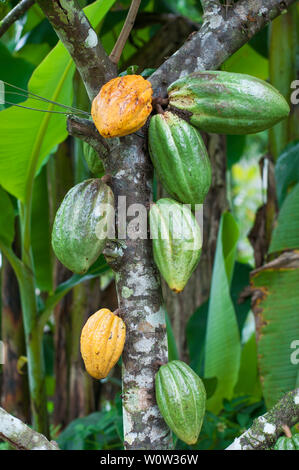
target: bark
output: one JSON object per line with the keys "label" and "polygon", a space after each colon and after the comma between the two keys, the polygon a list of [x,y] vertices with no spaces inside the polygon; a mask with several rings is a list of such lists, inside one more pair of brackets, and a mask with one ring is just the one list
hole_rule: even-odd
{"label": "bark", "polygon": [[18,371],[17,363],[20,356],[26,356],[26,352],[21,307],[20,303],[19,288],[13,269],[7,261],[3,259],[2,276],[2,340],[5,346],[5,362],[2,367],[2,385],[1,404],[8,412],[27,422],[30,420],[30,404],[27,373]]}
{"label": "bark", "polygon": [[299,388],[286,394],[270,411],[254,420],[252,426],[232,443],[226,450],[263,450],[273,447],[279,436],[284,434],[284,425],[291,427],[299,421]]}
{"label": "bark", "polygon": [[[167,362],[167,351],[166,330],[159,277],[153,261],[150,239],[135,239],[137,227],[131,227],[131,236],[126,235],[110,246],[108,259],[116,274],[116,284],[120,309],[127,328],[127,338],[123,355],[123,394],[125,445],[127,449],[166,449],[171,447],[170,433],[158,411],[155,401],[154,380],[157,362]],[[241,0],[226,14],[222,11],[209,16],[200,31],[190,38],[181,49],[163,64],[150,79],[156,95],[166,95],[167,86],[181,76],[199,70],[217,68],[223,61],[244,44],[267,23],[295,1],[293,0],[279,1]],[[95,36],[78,7],[77,2],[52,2],[45,0],[39,0],[39,4],[51,22],[75,61],[91,99],[96,95],[102,83],[115,75],[115,69],[97,42],[97,47],[86,47],[86,38]],[[145,142],[140,133],[120,139],[109,139],[110,154],[105,163],[106,172],[111,175],[111,184],[117,203],[121,202],[120,196],[125,196],[127,206],[138,203],[147,208],[152,198],[152,169],[145,146]],[[69,122],[69,132],[76,134]],[[118,211],[117,222],[122,217]]]}
{"label": "bark", "polygon": [[23,423],[22,421],[6,412],[4,409],[0,408],[0,439],[4,439],[19,450],[59,450],[57,444],[53,441],[49,442],[45,436],[33,430]]}

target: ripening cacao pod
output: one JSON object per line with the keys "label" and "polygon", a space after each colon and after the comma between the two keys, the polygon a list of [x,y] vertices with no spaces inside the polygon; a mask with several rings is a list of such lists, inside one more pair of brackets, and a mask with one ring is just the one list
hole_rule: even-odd
{"label": "ripening cacao pod", "polygon": [[295,434],[291,437],[281,436],[277,441],[274,447],[274,450],[299,450],[299,434]]}
{"label": "ripening cacao pod", "polygon": [[211,182],[211,167],[208,155],[200,133],[183,119],[170,112],[166,112],[163,114],[158,114],[152,117],[150,121],[148,139],[150,156],[162,184],[170,195],[175,199],[183,203],[195,205],[194,204],[202,204],[209,189]]}
{"label": "ripening cacao pod", "polygon": [[105,378],[121,356],[125,342],[126,328],[125,324],[122,319],[107,309],[101,309],[89,317],[81,332],[80,347],[82,356],[87,372],[93,377],[97,379]]}
{"label": "ripening cacao pod", "polygon": [[178,438],[190,445],[194,444],[197,442],[205,413],[206,397],[206,392],[203,383],[198,375],[185,363],[179,360],[174,360],[160,367],[156,375],[155,380],[156,400],[160,411],[165,421],[172,431],[176,434]]}
{"label": "ripening cacao pod", "polygon": [[169,198],[164,198],[159,200],[151,206],[149,215],[151,236],[153,245],[154,260],[161,274],[170,288],[175,292],[181,292],[184,288],[200,259],[202,243],[201,231],[196,219],[188,206],[179,203]]}
{"label": "ripening cacao pod", "polygon": [[111,80],[102,87],[99,93],[94,99],[92,103],[91,115],[95,125],[102,136],[106,138],[124,136],[133,133],[142,127],[145,123],[152,110],[152,88],[150,82],[146,80],[140,75],[125,75],[127,76],[118,77]]}
{"label": "ripening cacao pod", "polygon": [[257,78],[248,75],[221,71],[207,71],[203,72],[197,72],[173,82],[168,89],[170,105],[190,113],[190,123],[206,132],[222,134],[247,134],[259,132],[269,128],[288,116],[290,109],[284,97],[270,84]]}
{"label": "ripening cacao pod", "polygon": [[82,273],[86,272],[99,256],[105,247],[110,228],[114,222],[114,197],[111,189],[99,179],[89,179],[71,188],[63,200],[56,214],[52,234],[52,246],[57,257],[67,268],[76,273]]}
{"label": "ripening cacao pod", "polygon": [[83,146],[83,152],[85,160],[89,169],[93,176],[97,178],[101,178],[104,174],[105,172],[103,163],[99,156],[97,151],[90,145],[84,141]]}

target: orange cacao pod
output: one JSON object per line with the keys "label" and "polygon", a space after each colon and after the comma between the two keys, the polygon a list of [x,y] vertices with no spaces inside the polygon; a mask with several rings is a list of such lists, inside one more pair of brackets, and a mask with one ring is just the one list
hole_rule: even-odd
{"label": "orange cacao pod", "polygon": [[80,342],[81,352],[87,372],[93,377],[97,379],[105,378],[118,360],[123,350],[125,339],[126,327],[121,318],[114,314],[108,309],[101,309],[89,317],[81,332],[81,338]]}
{"label": "orange cacao pod", "polygon": [[140,75],[127,75],[112,79],[103,86],[98,94],[94,99],[92,103],[91,113],[93,121],[99,132],[104,138],[115,137],[121,137],[133,133],[142,127],[145,123],[152,110],[152,88],[150,82],[146,80]]}

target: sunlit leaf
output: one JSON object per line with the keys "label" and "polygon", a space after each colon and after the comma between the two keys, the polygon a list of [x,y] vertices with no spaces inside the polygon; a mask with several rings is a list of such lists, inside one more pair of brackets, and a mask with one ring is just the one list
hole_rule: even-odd
{"label": "sunlit leaf", "polygon": [[233,270],[239,233],[238,228],[231,214],[225,212],[222,216],[218,234],[217,245],[213,271],[209,306],[207,330],[205,349],[205,377],[217,377],[218,381],[217,388],[214,394],[207,402],[207,409],[217,414],[222,408],[222,403],[224,398],[230,399],[233,394],[233,390],[237,380],[239,371],[241,350],[239,330],[233,305],[230,293],[230,286]]}

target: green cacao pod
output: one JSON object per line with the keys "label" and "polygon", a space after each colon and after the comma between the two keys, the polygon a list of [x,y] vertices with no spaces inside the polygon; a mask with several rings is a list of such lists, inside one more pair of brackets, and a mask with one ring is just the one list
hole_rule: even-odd
{"label": "green cacao pod", "polygon": [[105,173],[103,163],[95,149],[87,143],[85,141],[83,144],[83,151],[85,160],[90,171],[94,177],[101,178],[104,174]]}
{"label": "green cacao pod", "polygon": [[85,273],[96,260],[103,250],[107,241],[108,231],[114,220],[114,197],[111,189],[99,179],[89,179],[75,186],[67,193],[56,214],[52,234],[52,246],[57,257],[67,268],[76,273]]}
{"label": "green cacao pod", "polygon": [[188,365],[183,362],[178,360],[174,360],[160,367],[155,379],[156,400],[160,411],[165,421],[172,431],[183,441],[190,445],[197,443],[205,412],[206,396],[205,388],[200,378]]}
{"label": "green cacao pod", "polygon": [[291,437],[281,436],[277,441],[274,447],[275,450],[299,450],[299,434],[295,434]]}
{"label": "green cacao pod", "polygon": [[152,117],[150,121],[148,138],[150,155],[154,166],[161,182],[169,194],[175,199],[181,202],[194,205],[203,203],[205,197],[209,189],[211,182],[211,167],[208,155],[200,133],[183,119],[170,112],[166,112],[163,114],[158,114]]}
{"label": "green cacao pod", "polygon": [[266,82],[248,75],[221,71],[207,71],[203,72],[197,72],[182,78],[171,84],[168,90],[170,105],[189,112],[191,124],[207,132],[222,134],[247,134],[259,132],[269,128],[288,116],[290,109],[284,97],[272,86]]}
{"label": "green cacao pod", "polygon": [[184,288],[192,273],[196,267],[201,255],[202,240],[200,227],[197,222],[189,207],[181,204],[169,198],[164,198],[159,200],[151,206],[149,217],[151,234],[153,245],[154,260],[161,274],[171,289],[175,292],[181,292]]}

